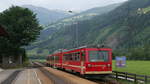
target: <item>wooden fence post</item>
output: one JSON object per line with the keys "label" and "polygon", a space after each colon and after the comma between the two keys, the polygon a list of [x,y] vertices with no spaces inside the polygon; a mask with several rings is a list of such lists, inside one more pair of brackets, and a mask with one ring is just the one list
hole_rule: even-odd
{"label": "wooden fence post", "polygon": [[118,72],[116,70],[115,74],[116,72],[116,79],[118,79]]}
{"label": "wooden fence post", "polygon": [[125,72],[125,78],[127,81],[128,76],[127,78],[127,72]]}
{"label": "wooden fence post", "polygon": [[134,81],[136,84],[137,80],[136,78],[137,78],[135,73],[134,77]]}
{"label": "wooden fence post", "polygon": [[145,84],[147,84],[147,76],[145,74],[145,81],[144,79]]}

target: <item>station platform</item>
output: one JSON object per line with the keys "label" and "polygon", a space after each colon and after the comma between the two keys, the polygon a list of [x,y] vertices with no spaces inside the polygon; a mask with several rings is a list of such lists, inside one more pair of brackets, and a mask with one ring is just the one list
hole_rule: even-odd
{"label": "station platform", "polygon": [[50,80],[46,77],[37,69],[33,69],[35,68],[31,69],[26,69],[21,72],[16,79],[17,80],[14,80],[12,84],[52,84],[51,81],[52,80]]}

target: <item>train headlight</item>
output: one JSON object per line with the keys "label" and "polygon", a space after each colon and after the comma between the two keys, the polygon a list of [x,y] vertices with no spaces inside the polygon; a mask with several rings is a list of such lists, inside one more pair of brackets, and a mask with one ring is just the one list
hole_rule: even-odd
{"label": "train headlight", "polygon": [[92,65],[90,64],[86,65],[89,67],[92,67]]}
{"label": "train headlight", "polygon": [[111,67],[111,65],[109,64],[106,66]]}

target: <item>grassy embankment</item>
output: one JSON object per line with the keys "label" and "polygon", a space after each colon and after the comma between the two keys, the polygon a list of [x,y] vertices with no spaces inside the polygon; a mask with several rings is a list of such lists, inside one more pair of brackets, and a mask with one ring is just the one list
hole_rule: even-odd
{"label": "grassy embankment", "polygon": [[126,72],[133,73],[141,75],[149,75],[150,77],[150,61],[127,61],[126,67],[120,68],[115,67],[115,61],[113,61],[113,70],[117,71]]}

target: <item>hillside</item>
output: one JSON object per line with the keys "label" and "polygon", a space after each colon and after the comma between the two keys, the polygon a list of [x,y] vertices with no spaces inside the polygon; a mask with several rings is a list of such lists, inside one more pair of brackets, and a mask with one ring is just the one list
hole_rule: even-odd
{"label": "hillside", "polygon": [[102,7],[97,7],[90,9],[87,10],[80,13],[79,15],[86,14],[93,14],[91,13],[96,14],[98,15],[99,13],[99,15],[110,12],[112,10],[121,5],[123,3],[114,3],[116,4],[112,4]]}
{"label": "hillside", "polygon": [[[68,25],[65,26],[60,29],[55,33],[53,34],[51,38],[41,43],[35,45],[33,49],[34,50],[40,51],[44,52],[41,50],[48,50],[48,52],[51,52],[60,48],[71,48],[76,47],[78,41],[79,45],[80,46],[92,44],[104,44],[118,51],[119,50],[125,49],[128,50],[131,48],[135,48],[140,47],[138,48],[145,49],[143,47],[150,44],[150,33],[149,35],[150,29],[150,20],[149,22],[150,14],[149,9],[150,5],[150,1],[148,0],[131,0],[127,2],[126,2],[112,11],[104,14],[93,17],[90,19],[85,20],[81,21],[77,21],[77,23],[76,24]],[[131,59],[133,58],[131,57],[130,57]],[[140,59],[142,56],[141,54],[141,56]]]}
{"label": "hillside", "polygon": [[109,12],[117,7],[123,3],[116,3],[118,4],[113,4],[106,6],[102,7],[98,7],[87,10],[80,13],[77,13],[73,11],[73,13],[69,13],[72,15],[69,17],[67,17],[52,23],[47,25],[43,31],[42,29],[40,36],[37,41],[36,43],[40,43],[51,38],[51,35],[57,31],[59,31],[59,29],[64,28],[67,26],[69,26],[76,23],[76,22],[80,21],[89,20],[94,17],[100,15],[104,14]]}
{"label": "hillside", "polygon": [[51,10],[41,7],[39,7],[31,5],[24,5],[21,7],[28,8],[33,11],[33,12],[37,14],[37,18],[38,18],[40,23],[44,25],[46,25],[52,22],[54,22],[63,18],[70,16],[70,14],[66,12],[59,10]]}

